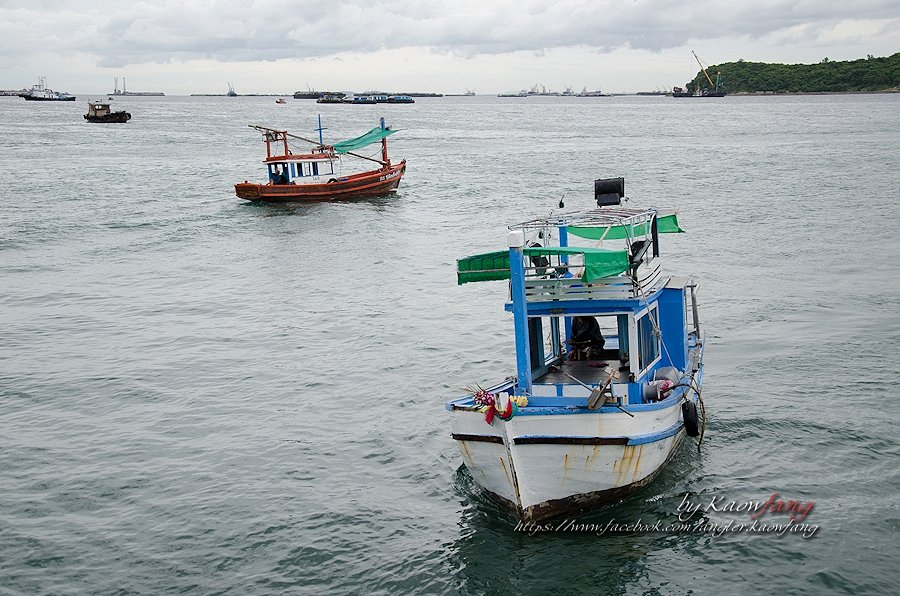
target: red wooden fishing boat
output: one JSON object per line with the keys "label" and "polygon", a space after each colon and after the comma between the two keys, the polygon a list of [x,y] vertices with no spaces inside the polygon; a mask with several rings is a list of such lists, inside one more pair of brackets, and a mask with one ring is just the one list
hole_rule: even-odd
{"label": "red wooden fishing boat", "polygon": [[[379,126],[360,136],[331,145],[323,144],[321,120],[319,124],[319,142],[291,134],[286,131],[251,125],[262,133],[266,146],[266,160],[268,182],[260,184],[246,181],[234,185],[237,197],[253,201],[287,202],[300,201],[318,201],[379,196],[395,191],[405,171],[406,159],[394,165],[389,159],[386,138],[395,131],[385,126],[383,117]],[[344,174],[342,156],[347,155],[377,163],[379,167],[373,170]],[[381,141],[381,159],[363,156],[353,150]],[[293,153],[288,144],[289,137],[314,144],[312,151],[302,153]]]}

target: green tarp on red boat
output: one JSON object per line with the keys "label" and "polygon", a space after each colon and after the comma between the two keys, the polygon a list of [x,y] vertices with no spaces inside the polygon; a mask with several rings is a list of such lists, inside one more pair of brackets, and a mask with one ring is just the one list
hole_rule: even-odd
{"label": "green tarp on red boat", "polygon": [[[627,270],[629,264],[627,250],[612,250],[582,247],[543,247],[541,248],[526,248],[522,251],[526,257],[541,256],[561,256],[584,255],[584,271],[580,279],[587,283],[602,278],[617,275]],[[457,261],[458,285],[471,282],[510,279],[509,251],[497,251],[468,257]]]}
{"label": "green tarp on red boat", "polygon": [[375,127],[368,132],[360,136],[339,142],[332,145],[336,153],[344,154],[380,141],[396,131],[387,128]]}
{"label": "green tarp on red boat", "polygon": [[[582,238],[597,240],[601,239],[608,240],[613,240],[638,237],[647,234],[646,223],[630,226],[618,225],[606,227],[589,227],[567,226],[568,233]],[[657,228],[659,233],[684,233],[677,222],[677,214],[668,215],[657,218]]]}

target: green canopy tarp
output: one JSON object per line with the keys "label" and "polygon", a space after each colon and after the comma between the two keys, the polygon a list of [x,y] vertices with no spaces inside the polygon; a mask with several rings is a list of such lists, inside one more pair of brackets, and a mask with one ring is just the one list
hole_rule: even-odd
{"label": "green canopy tarp", "polygon": [[[580,279],[587,283],[602,278],[620,274],[627,270],[629,263],[627,250],[611,250],[581,247],[545,247],[541,248],[527,248],[523,250],[525,257],[543,256],[584,255],[584,271]],[[457,261],[458,285],[471,282],[510,279],[509,251],[499,251],[466,257]]]}
{"label": "green canopy tarp", "polygon": [[344,154],[380,141],[396,131],[387,128],[375,127],[368,132],[360,136],[339,142],[332,145],[336,153]]}
{"label": "green canopy tarp", "polygon": [[[647,234],[647,223],[632,226],[634,227],[619,225],[607,227],[586,227],[568,226],[567,229],[569,234],[583,238],[597,240],[601,239],[610,240],[624,239],[629,237],[633,238]],[[678,223],[676,214],[669,215],[657,218],[657,228],[659,233],[684,233]]]}

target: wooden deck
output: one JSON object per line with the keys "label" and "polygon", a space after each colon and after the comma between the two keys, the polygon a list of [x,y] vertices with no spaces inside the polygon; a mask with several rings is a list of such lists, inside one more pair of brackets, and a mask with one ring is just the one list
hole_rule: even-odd
{"label": "wooden deck", "polygon": [[[567,362],[562,366],[562,370],[588,385],[595,385],[605,383],[609,371],[617,371],[620,364],[618,360],[610,360],[608,361],[583,361]],[[551,370],[532,382],[539,384],[578,384],[562,372],[556,370]],[[609,368],[603,368],[606,364]]]}

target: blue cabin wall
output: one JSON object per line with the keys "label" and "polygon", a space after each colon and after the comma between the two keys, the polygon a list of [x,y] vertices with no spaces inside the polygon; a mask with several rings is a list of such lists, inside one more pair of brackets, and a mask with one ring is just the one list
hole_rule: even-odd
{"label": "blue cabin wall", "polygon": [[662,350],[660,366],[673,366],[682,371],[686,369],[688,360],[687,333],[687,327],[685,307],[685,288],[664,288],[658,300],[660,329],[662,333],[663,342],[665,346]]}

